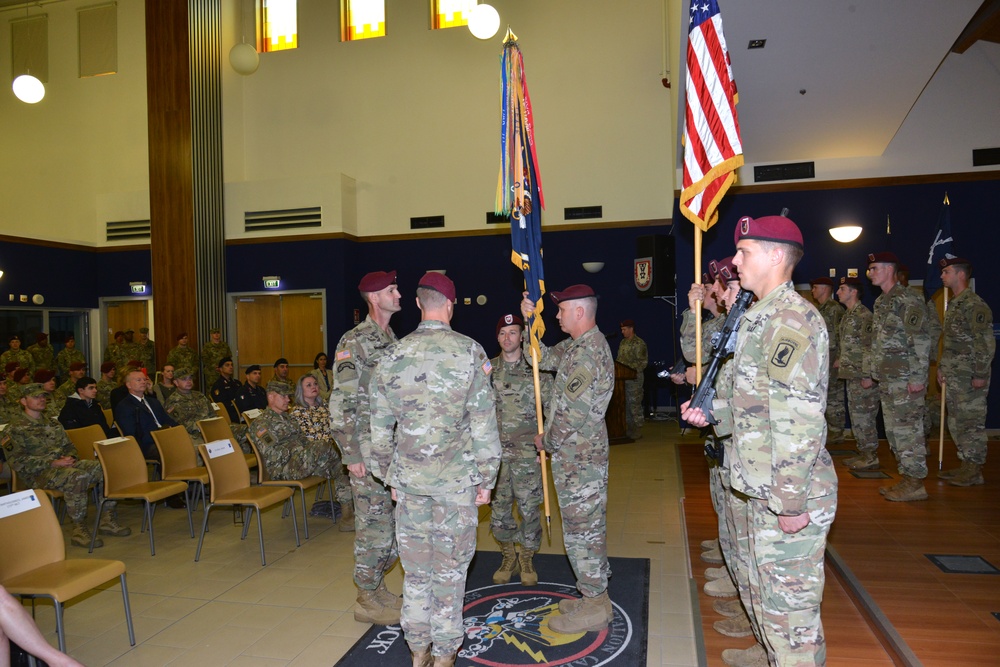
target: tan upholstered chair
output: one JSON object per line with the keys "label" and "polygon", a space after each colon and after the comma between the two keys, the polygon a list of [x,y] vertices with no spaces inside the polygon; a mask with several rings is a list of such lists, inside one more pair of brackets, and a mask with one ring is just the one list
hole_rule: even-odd
{"label": "tan upholstered chair", "polygon": [[[166,481],[180,481],[198,484],[195,493],[191,493],[190,483],[185,491],[185,500],[188,507],[192,507],[194,502],[200,499],[203,509],[207,507],[205,492],[205,488],[210,480],[206,466],[198,466],[195,447],[184,426],[177,426],[155,431],[151,434],[159,452],[162,465],[162,479]],[[195,537],[192,525],[190,530],[191,538]]]}
{"label": "tan upholstered chair", "polygon": [[[126,579],[126,565],[121,561],[90,558],[66,560],[63,534],[47,495],[36,490],[26,490],[22,502],[33,504],[29,499],[37,498],[39,506],[0,519],[0,583],[13,595],[31,598],[46,597],[54,600],[56,625],[60,651],[66,652],[66,645],[63,618],[63,603],[118,577],[120,581],[130,644],[136,646]],[[14,497],[8,496],[4,500],[10,502]]]}
{"label": "tan upholstered chair", "polygon": [[[197,421],[197,424],[205,442],[229,439],[236,450],[242,452],[242,450],[232,431],[229,421],[220,417]],[[252,453],[243,453],[249,468],[253,468],[257,466],[257,457]]]}
{"label": "tan upholstered chair", "polygon": [[[51,489],[41,489],[49,498],[52,505],[59,508],[58,513],[58,519],[60,523],[65,519],[66,508],[64,495],[62,491]],[[13,466],[10,466],[11,476],[11,493],[25,490],[19,481],[16,470]]]}
{"label": "tan upholstered chair", "polygon": [[[177,494],[186,492],[188,486],[185,482],[175,481],[148,481],[146,462],[137,441],[131,436],[126,437],[97,441],[93,445],[103,469],[104,484],[102,497],[100,498],[90,548],[92,552],[105,502],[112,500],[139,499],[144,502],[143,528],[148,528],[151,555],[155,555],[155,545],[153,527],[155,503]],[[190,504],[187,510],[189,526],[193,535],[193,527]]]}
{"label": "tan upholstered chair", "polygon": [[[264,486],[281,486],[288,487],[299,491],[303,515],[305,539],[309,539],[308,516],[308,510],[306,506],[305,493],[306,489],[315,488],[326,482],[332,490],[332,481],[321,476],[313,475],[302,479],[284,480],[272,480],[266,468],[265,461],[259,450],[255,437],[248,431],[248,439],[257,459],[258,483]],[[335,517],[331,513],[331,518]]]}
{"label": "tan upholstered chair", "polygon": [[[262,566],[266,566],[261,517],[261,510],[286,501],[292,497],[293,490],[286,487],[278,487],[250,486],[250,474],[243,453],[230,441],[228,451],[210,454],[209,448],[224,443],[224,440],[198,445],[198,449],[208,469],[210,478],[210,490],[209,503],[206,509],[195,558],[196,563],[199,560],[205,534],[207,530],[210,511],[215,505],[244,506],[243,526],[241,539],[245,539],[249,526],[250,507],[256,511],[261,560]],[[300,545],[294,506],[292,501],[292,517],[296,546]]]}
{"label": "tan upholstered chair", "polygon": [[102,408],[107,424],[110,426],[114,424],[114,415],[112,409]]}
{"label": "tan upholstered chair", "polygon": [[106,435],[103,429],[99,425],[93,424],[87,426],[75,429],[67,429],[66,434],[77,449],[77,458],[80,460],[93,460],[95,456],[93,445],[97,441],[106,439]]}

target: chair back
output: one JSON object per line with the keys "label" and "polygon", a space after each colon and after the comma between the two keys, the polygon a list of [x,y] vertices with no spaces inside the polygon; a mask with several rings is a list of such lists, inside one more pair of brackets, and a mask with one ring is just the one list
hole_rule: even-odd
{"label": "chair back", "polygon": [[254,420],[260,416],[262,412],[259,408],[254,408],[243,412],[242,411],[241,415],[244,421],[247,425],[251,424],[253,420]]}
{"label": "chair back", "polygon": [[161,476],[165,478],[179,471],[186,470],[198,467],[195,448],[190,436],[183,425],[152,431],[152,436],[160,455],[162,466]]}
{"label": "chair back", "polygon": [[264,482],[271,481],[271,478],[266,468],[265,460],[261,453],[255,438],[253,435],[252,430],[247,430],[247,437],[257,461],[258,480],[258,484],[263,484]]}
{"label": "chair back", "polygon": [[106,423],[110,426],[114,424],[114,417],[113,410],[106,408],[101,407],[104,414],[106,421]]}
{"label": "chair back", "polygon": [[109,496],[127,487],[146,483],[150,480],[144,456],[136,440],[131,436],[95,442],[93,446],[103,469],[104,485],[104,493]]}
{"label": "chair back", "polygon": [[62,531],[57,517],[47,494],[40,490],[25,491],[32,494],[39,501],[39,507],[5,517],[0,520],[0,581],[6,580],[45,565],[65,560],[65,544]]}
{"label": "chair back", "polygon": [[210,482],[210,500],[214,503],[218,497],[243,489],[250,488],[250,473],[243,453],[237,446],[233,445],[233,452],[210,458],[207,444],[199,444],[198,449],[208,470]]}
{"label": "chair back", "polygon": [[235,447],[239,450],[239,446],[236,441],[231,428],[229,422],[221,417],[216,417],[197,421],[197,424],[205,442],[209,442],[228,439],[232,441]]}
{"label": "chair back", "polygon": [[70,440],[77,447],[77,460],[94,460],[94,450],[93,445],[96,441],[105,439],[106,435],[102,427],[96,424],[92,424],[84,427],[73,429],[67,429],[66,433]]}

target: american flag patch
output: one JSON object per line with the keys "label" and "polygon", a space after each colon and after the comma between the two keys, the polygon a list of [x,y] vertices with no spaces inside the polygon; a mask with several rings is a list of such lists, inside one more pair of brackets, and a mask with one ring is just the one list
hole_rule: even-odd
{"label": "american flag patch", "polygon": [[348,350],[343,350],[337,352],[335,357],[336,361],[340,361],[345,360],[351,358],[351,352]]}
{"label": "american flag patch", "polygon": [[483,363],[482,368],[483,372],[488,375],[490,374],[492,370],[492,366],[490,360],[488,359]]}

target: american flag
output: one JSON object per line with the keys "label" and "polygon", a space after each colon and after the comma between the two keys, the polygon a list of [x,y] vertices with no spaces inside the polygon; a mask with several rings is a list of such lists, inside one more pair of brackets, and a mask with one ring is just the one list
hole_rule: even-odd
{"label": "american flag", "polygon": [[684,138],[683,186],[680,199],[680,209],[683,215],[705,232],[718,220],[717,206],[735,178],[735,170],[743,164],[742,147],[736,109],[738,98],[723,30],[721,14],[716,0],[691,0],[687,56],[686,97],[686,116]]}

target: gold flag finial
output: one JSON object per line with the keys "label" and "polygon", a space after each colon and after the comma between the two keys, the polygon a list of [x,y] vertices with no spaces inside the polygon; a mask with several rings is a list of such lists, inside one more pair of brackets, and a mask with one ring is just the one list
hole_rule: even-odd
{"label": "gold flag finial", "polygon": [[950,201],[947,193],[946,191],[944,198],[944,205],[950,205]]}
{"label": "gold flag finial", "polygon": [[890,217],[887,213],[887,222],[886,233],[887,235],[891,235]]}
{"label": "gold flag finial", "polygon": [[508,26],[503,40],[503,44],[507,44],[509,42],[513,41],[517,41],[517,36],[511,30],[509,24]]}

